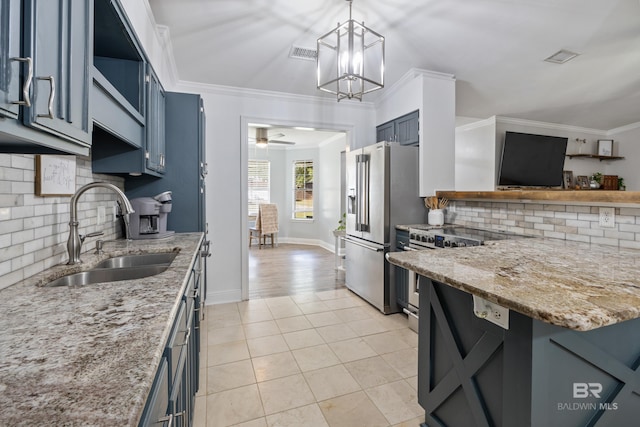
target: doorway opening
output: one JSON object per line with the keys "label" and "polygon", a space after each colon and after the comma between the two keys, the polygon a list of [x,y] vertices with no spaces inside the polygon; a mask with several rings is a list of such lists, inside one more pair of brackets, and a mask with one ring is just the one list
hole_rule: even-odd
{"label": "doorway opening", "polygon": [[[277,124],[246,120],[246,166],[247,222],[246,255],[243,274],[247,281],[243,283],[243,299],[264,298],[333,289],[344,287],[344,271],[336,269],[335,246],[333,230],[338,227],[344,208],[344,154],[349,144],[349,132],[345,130],[333,130],[326,127],[307,127]],[[269,225],[260,216],[260,205],[275,205],[277,212],[277,231],[272,239],[260,240],[258,228]]]}

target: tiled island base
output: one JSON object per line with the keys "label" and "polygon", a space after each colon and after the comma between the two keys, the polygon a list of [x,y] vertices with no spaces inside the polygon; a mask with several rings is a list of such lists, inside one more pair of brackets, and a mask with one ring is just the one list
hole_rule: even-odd
{"label": "tiled island base", "polygon": [[572,330],[539,321],[513,311],[509,312],[509,330],[503,329],[475,316],[472,295],[446,285],[421,277],[418,399],[426,413],[425,426],[488,426],[492,425],[546,427],[597,426],[634,426],[640,418],[640,319],[629,320],[616,324],[587,331]]}

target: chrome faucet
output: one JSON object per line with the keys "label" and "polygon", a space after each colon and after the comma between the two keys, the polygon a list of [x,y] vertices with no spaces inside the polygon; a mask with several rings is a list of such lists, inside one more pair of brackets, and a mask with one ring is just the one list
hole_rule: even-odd
{"label": "chrome faucet", "polygon": [[78,264],[82,262],[80,258],[81,248],[85,237],[99,234],[92,233],[86,236],[80,236],[78,232],[77,207],[78,201],[81,195],[89,189],[100,187],[109,189],[115,192],[121,203],[121,208],[125,226],[125,236],[127,240],[130,239],[128,215],[134,211],[127,197],[119,188],[112,184],[104,182],[94,182],[86,185],[77,190],[70,200],[70,232],[67,244],[67,248],[69,257],[68,265]]}

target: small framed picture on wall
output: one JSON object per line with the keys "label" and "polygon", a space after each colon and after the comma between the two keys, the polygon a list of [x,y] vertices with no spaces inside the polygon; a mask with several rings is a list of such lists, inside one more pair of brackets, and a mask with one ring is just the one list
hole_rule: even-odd
{"label": "small framed picture on wall", "polygon": [[598,155],[601,156],[613,156],[613,140],[598,140]]}

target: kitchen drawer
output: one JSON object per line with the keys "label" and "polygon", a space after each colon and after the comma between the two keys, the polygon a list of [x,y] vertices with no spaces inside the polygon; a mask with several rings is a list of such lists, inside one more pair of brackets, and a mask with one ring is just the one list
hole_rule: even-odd
{"label": "kitchen drawer", "polygon": [[185,344],[187,332],[186,321],[186,305],[184,301],[182,301],[175,321],[165,349],[165,356],[168,362],[170,383],[172,383],[176,375],[178,362],[179,362],[181,352]]}

